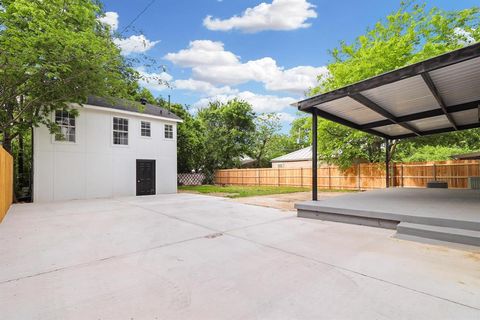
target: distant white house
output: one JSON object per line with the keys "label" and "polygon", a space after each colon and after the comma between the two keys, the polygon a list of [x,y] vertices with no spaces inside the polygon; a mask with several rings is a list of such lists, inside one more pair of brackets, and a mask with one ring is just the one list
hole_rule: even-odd
{"label": "distant white house", "polygon": [[272,168],[312,168],[312,151],[311,146],[305,148],[286,154],[271,160],[272,164]]}
{"label": "distant white house", "polygon": [[91,97],[83,106],[71,105],[78,110],[78,116],[74,117],[71,112],[58,111],[51,116],[61,128],[62,135],[52,135],[47,128],[43,126],[34,129],[33,166],[34,177],[33,202],[40,202],[125,196],[175,193],[177,186],[177,155],[176,128],[181,119],[165,109],[153,105],[145,104],[140,108],[132,102]]}

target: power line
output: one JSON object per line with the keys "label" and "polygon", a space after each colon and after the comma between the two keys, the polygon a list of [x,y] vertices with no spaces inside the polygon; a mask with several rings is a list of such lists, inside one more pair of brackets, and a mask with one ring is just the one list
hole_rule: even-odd
{"label": "power line", "polygon": [[151,0],[138,15],[124,28],[123,28],[121,32],[122,34],[130,28],[145,12],[154,4],[156,0]]}

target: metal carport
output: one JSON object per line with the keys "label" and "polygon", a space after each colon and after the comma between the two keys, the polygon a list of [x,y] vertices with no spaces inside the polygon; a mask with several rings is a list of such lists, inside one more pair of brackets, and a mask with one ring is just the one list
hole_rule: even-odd
{"label": "metal carport", "polygon": [[[472,45],[417,63],[329,92],[311,97],[297,103],[296,105],[300,111],[311,113],[313,121],[312,127],[313,189],[312,200],[317,200],[317,116],[321,117],[361,131],[385,138],[387,168],[389,160],[388,147],[390,140],[401,139],[480,127],[480,42]],[[387,170],[387,188],[389,179]]]}

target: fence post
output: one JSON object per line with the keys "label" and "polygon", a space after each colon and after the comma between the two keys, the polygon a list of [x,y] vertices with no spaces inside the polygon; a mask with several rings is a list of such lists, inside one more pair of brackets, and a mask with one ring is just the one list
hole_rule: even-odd
{"label": "fence post", "polygon": [[436,164],[434,162],[433,166],[433,169],[434,181],[438,180],[437,179]]}
{"label": "fence post", "polygon": [[402,162],[401,167],[401,186],[403,189],[404,185],[404,167]]}
{"label": "fence post", "polygon": [[395,185],[397,170],[396,163],[392,163],[392,173],[391,182],[391,186],[395,187],[397,185]]}
{"label": "fence post", "polygon": [[331,190],[331,168],[332,167],[328,166],[328,182],[329,190]]}
{"label": "fence post", "polygon": [[281,168],[277,169],[277,186],[280,186],[280,169]]}
{"label": "fence post", "polygon": [[303,167],[299,169],[301,169],[301,187],[303,187]]}
{"label": "fence post", "polygon": [[361,166],[359,162],[357,165],[357,184],[358,190],[361,190],[361,173],[360,175]]}

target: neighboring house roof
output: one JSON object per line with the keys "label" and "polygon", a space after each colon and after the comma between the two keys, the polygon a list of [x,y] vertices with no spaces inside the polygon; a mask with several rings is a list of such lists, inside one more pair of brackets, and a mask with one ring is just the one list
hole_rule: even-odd
{"label": "neighboring house roof", "polygon": [[480,159],[480,151],[476,152],[466,153],[464,154],[452,155],[451,158],[461,160],[478,159]]}
{"label": "neighboring house roof", "polygon": [[159,106],[153,105],[148,103],[144,105],[139,102],[136,102],[123,99],[113,98],[108,98],[96,97],[90,96],[92,97],[88,97],[86,104],[105,108],[109,108],[118,110],[125,111],[154,116],[170,119],[178,121],[178,120],[182,121],[180,117],[168,110]]}
{"label": "neighboring house roof", "polygon": [[241,165],[246,165],[256,162],[256,160],[248,156],[242,156],[240,159]]}
{"label": "neighboring house roof", "polygon": [[311,161],[312,159],[312,151],[311,146],[304,148],[285,155],[272,159],[271,162],[284,162],[303,161]]}

